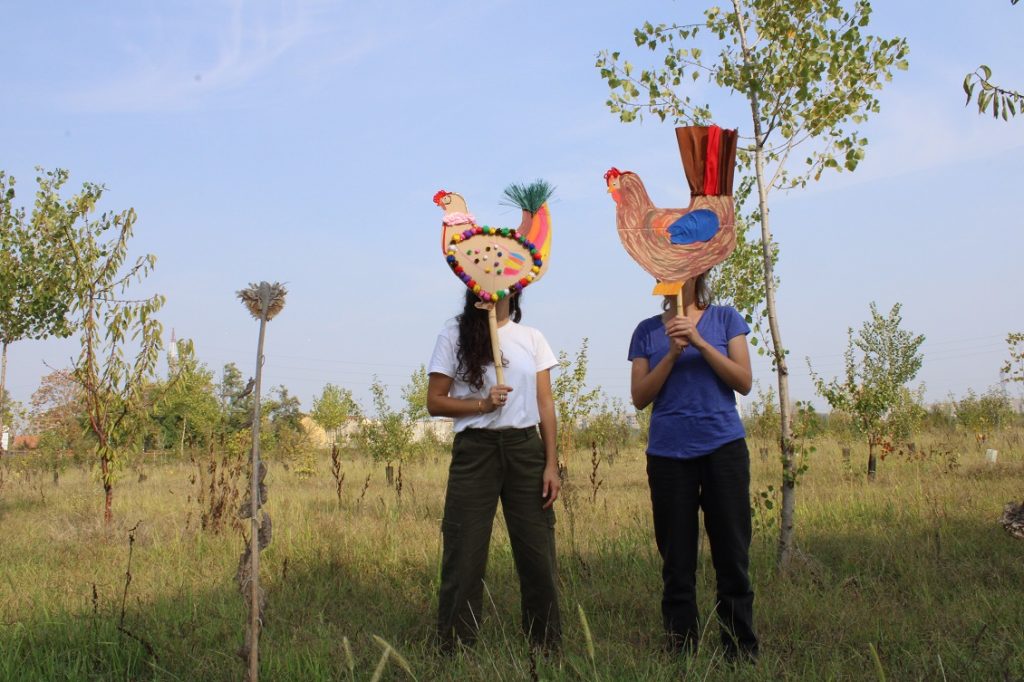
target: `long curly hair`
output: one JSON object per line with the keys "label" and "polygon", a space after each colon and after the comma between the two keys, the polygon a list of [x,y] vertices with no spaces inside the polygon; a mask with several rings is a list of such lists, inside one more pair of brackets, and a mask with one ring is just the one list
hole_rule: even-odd
{"label": "long curly hair", "polygon": [[[475,392],[483,388],[486,365],[493,363],[487,311],[476,307],[479,298],[467,289],[463,312],[456,317],[458,325],[457,378],[467,383]],[[510,309],[509,314],[512,321],[518,323],[523,317],[520,305],[521,292],[509,298]],[[503,357],[502,366],[509,365]]]}

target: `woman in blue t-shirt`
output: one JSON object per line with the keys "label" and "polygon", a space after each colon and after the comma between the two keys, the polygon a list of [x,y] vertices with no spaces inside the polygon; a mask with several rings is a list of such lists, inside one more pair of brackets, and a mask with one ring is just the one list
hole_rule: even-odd
{"label": "woman in blue t-shirt", "polygon": [[632,363],[631,388],[633,404],[640,410],[653,402],[647,452],[647,471],[651,494],[656,541],[663,560],[663,593],[661,608],[671,650],[692,652],[699,637],[699,617],[696,599],[696,574],[698,539],[698,510],[702,508],[717,579],[717,607],[723,646],[727,657],[757,657],[758,641],[753,628],[753,595],[748,573],[751,520],[749,496],[749,455],[733,392],[750,393],[752,377],[746,335],[751,329],[733,307],[711,305],[704,274],[687,282],[683,289],[685,314],[677,309],[676,297],[666,297],[663,314],[643,320],[633,333],[628,356]]}

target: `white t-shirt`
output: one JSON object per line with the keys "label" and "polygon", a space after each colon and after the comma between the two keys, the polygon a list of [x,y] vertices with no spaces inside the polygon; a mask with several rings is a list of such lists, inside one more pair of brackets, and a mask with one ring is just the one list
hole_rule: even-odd
{"label": "white t-shirt", "polygon": [[[455,418],[453,428],[456,433],[471,428],[501,429],[508,428],[527,428],[538,424],[540,420],[538,405],[536,376],[538,372],[550,369],[558,363],[548,343],[538,330],[510,321],[498,328],[500,348],[507,365],[504,369],[505,384],[513,388],[505,404],[492,412]],[[477,392],[457,376],[458,362],[457,358],[458,332],[457,322],[453,319],[439,334],[428,368],[428,373],[438,373],[453,378],[453,383],[449,391],[449,397],[464,399],[469,398],[486,399],[492,386],[497,383],[493,361],[485,367],[484,384]]]}

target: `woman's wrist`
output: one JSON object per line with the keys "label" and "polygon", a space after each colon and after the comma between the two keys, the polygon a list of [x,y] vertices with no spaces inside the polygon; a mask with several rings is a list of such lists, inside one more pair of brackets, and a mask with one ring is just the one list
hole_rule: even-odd
{"label": "woman's wrist", "polygon": [[486,398],[472,398],[470,399],[477,415],[481,415],[493,412],[496,408],[496,406],[489,396]]}

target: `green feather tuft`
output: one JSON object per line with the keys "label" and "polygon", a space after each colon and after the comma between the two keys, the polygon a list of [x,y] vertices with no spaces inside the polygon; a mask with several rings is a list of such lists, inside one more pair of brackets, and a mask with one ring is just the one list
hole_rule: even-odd
{"label": "green feather tuft", "polygon": [[539,179],[528,185],[514,183],[509,185],[504,191],[504,195],[508,201],[503,203],[507,205],[515,206],[535,214],[553,194],[554,189],[548,182]]}

